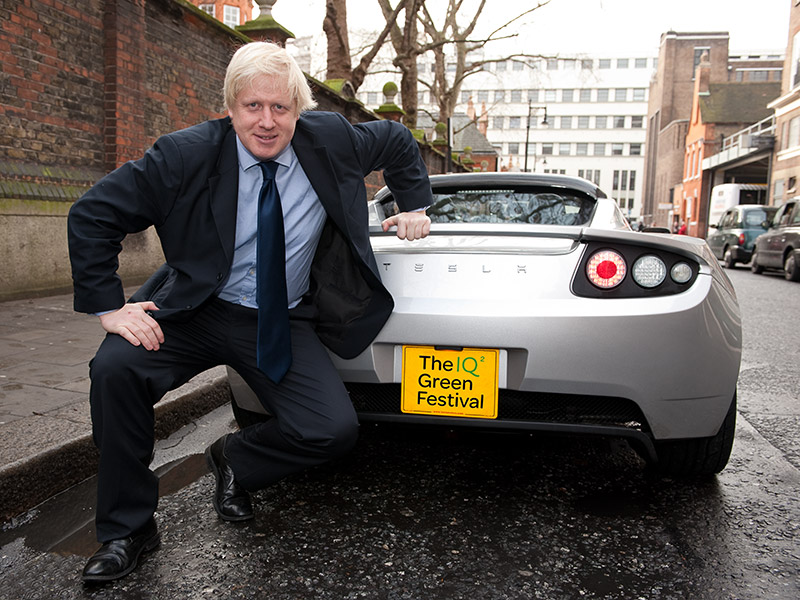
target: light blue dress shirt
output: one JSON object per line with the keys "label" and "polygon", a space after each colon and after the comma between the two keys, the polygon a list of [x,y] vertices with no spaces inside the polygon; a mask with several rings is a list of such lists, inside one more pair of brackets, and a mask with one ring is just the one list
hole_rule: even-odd
{"label": "light blue dress shirt", "polygon": [[[296,306],[308,290],[311,265],[326,217],[326,212],[295,155],[290,144],[273,160],[279,164],[276,176],[276,182],[280,196],[284,221],[286,253],[287,298],[289,308]],[[256,289],[256,248],[258,201],[263,178],[257,159],[248,151],[237,137],[237,148],[239,167],[239,177],[234,255],[230,273],[219,295],[221,299],[248,307],[257,308]]]}

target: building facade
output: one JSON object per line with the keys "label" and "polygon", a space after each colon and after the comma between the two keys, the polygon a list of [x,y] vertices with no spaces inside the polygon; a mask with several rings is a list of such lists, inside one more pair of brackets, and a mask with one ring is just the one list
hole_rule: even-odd
{"label": "building facade", "polygon": [[244,24],[252,19],[252,0],[187,0],[191,3],[231,28]]}
{"label": "building facade", "polygon": [[[486,124],[486,136],[499,155],[498,170],[564,174],[589,179],[616,199],[631,222],[640,221],[642,202],[642,185],[648,86],[656,65],[656,57],[638,56],[583,56],[519,61],[508,60],[488,63],[488,70],[469,77],[461,90],[455,113],[466,115],[472,112]],[[370,108],[380,101],[379,91],[389,75],[367,77],[357,95]],[[421,84],[418,101],[420,112],[435,115],[438,107]],[[431,77],[433,64],[422,59],[418,64],[421,82]]]}
{"label": "building facade", "polygon": [[798,195],[798,178],[800,178],[800,4],[795,0],[790,0],[789,34],[784,65],[785,78],[783,78],[781,96],[768,106],[774,110],[775,128],[775,148],[771,173],[770,203],[780,205],[786,200]]}
{"label": "building facade", "polygon": [[681,33],[670,31],[661,35],[657,72],[649,87],[649,99],[647,111],[647,137],[645,149],[646,160],[644,178],[643,219],[655,225],[676,228],[682,216],[674,209],[684,196],[684,177],[686,161],[686,136],[689,130],[697,67],[704,55],[708,63],[708,80],[710,84],[734,82],[776,82],[782,80],[783,60],[780,52],[733,55],[729,54],[729,33],[723,32]]}

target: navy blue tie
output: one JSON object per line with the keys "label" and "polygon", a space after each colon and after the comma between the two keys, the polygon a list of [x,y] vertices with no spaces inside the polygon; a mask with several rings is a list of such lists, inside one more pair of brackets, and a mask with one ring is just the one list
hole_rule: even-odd
{"label": "navy blue tie", "polygon": [[263,176],[263,182],[259,197],[257,257],[257,290],[258,314],[257,365],[274,383],[279,383],[292,363],[285,265],[285,242],[283,217],[280,199],[275,179],[278,164],[273,161],[259,163]]}

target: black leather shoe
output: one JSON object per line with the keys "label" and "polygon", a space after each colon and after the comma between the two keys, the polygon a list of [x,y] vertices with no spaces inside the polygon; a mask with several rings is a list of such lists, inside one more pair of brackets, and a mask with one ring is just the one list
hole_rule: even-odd
{"label": "black leather shoe", "polygon": [[227,521],[245,521],[254,517],[249,493],[236,482],[233,471],[225,457],[224,450],[227,434],[220,438],[206,449],[205,454],[208,465],[216,480],[216,490],[212,502],[220,518]]}
{"label": "black leather shoe", "polygon": [[147,525],[140,530],[128,537],[107,542],[90,558],[82,572],[82,580],[89,583],[111,581],[125,576],[136,568],[141,554],[155,549],[159,545],[160,540],[155,521],[151,518]]}

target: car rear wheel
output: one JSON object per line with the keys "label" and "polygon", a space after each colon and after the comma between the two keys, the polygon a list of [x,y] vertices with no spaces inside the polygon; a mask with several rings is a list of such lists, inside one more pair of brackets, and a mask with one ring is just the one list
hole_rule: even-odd
{"label": "car rear wheel", "polygon": [[682,440],[667,440],[655,442],[657,461],[654,467],[658,474],[681,477],[706,476],[721,472],[727,464],[731,453],[735,433],[736,411],[736,395],[735,392],[731,404],[724,420],[717,434],[711,437]]}
{"label": "car rear wheel", "polygon": [[800,265],[798,262],[797,251],[791,250],[787,256],[784,263],[784,275],[787,280],[792,281],[800,281]]}
{"label": "car rear wheel", "polygon": [[758,253],[755,248],[751,260],[751,271],[756,274],[760,274],[763,273],[764,269],[758,262]]}
{"label": "car rear wheel", "polygon": [[736,264],[736,260],[734,259],[733,254],[730,248],[726,248],[724,252],[723,259],[723,263],[726,268],[730,269],[734,268]]}

